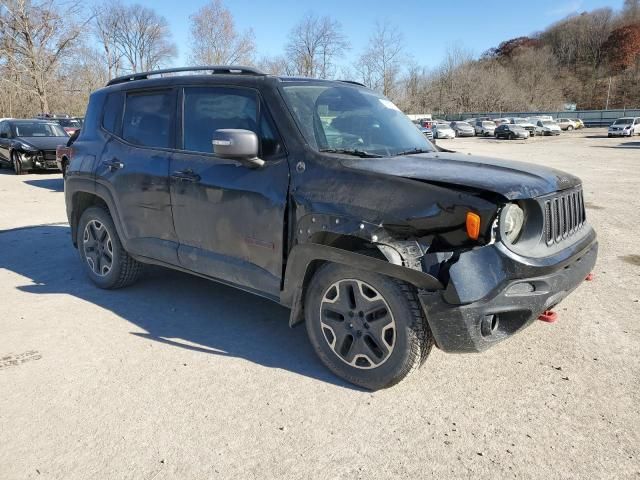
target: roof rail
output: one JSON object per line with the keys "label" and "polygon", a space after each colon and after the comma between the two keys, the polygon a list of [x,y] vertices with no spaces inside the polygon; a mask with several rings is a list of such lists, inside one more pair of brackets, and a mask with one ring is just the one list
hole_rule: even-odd
{"label": "roof rail", "polygon": [[135,73],[114,78],[107,83],[107,86],[139,80],[147,79],[151,76],[185,72],[199,72],[204,71],[213,74],[231,74],[254,75],[266,75],[265,73],[252,67],[238,66],[231,66],[220,65],[216,66],[206,66],[184,67],[164,69]]}
{"label": "roof rail", "polygon": [[350,80],[337,80],[344,83],[352,84],[364,87],[366,87],[366,85],[362,83],[356,81]]}

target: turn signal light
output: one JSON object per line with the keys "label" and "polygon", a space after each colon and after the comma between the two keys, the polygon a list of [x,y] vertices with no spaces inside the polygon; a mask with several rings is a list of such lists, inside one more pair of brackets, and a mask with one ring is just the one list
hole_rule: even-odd
{"label": "turn signal light", "polygon": [[480,224],[481,220],[479,215],[472,212],[468,212],[466,216],[466,230],[469,237],[474,240],[478,239],[480,232]]}

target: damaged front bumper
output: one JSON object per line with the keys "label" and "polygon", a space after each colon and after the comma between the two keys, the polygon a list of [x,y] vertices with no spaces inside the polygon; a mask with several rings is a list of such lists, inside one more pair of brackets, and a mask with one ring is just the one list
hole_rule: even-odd
{"label": "damaged front bumper", "polygon": [[553,256],[537,259],[521,257],[508,250],[503,244],[497,243],[462,253],[452,262],[448,271],[449,279],[444,290],[431,292],[421,291],[419,297],[437,346],[446,352],[480,352],[531,324],[541,313],[554,307],[581,283],[592,270],[596,261],[598,246],[595,233],[592,229],[579,243],[569,246]]}

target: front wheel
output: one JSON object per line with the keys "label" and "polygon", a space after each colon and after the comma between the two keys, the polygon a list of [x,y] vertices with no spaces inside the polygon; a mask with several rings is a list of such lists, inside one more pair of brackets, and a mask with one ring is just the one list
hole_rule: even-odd
{"label": "front wheel", "polygon": [[567,127],[567,131],[571,131],[575,128],[574,127],[570,125]]}
{"label": "front wheel", "polygon": [[90,207],[83,212],[78,225],[77,236],[77,245],[85,270],[90,278],[98,287],[106,289],[113,289],[125,287],[135,282],[142,271],[142,264],[131,257],[123,247],[110,214],[104,207]]}
{"label": "front wheel", "polygon": [[15,174],[18,175],[23,175],[28,172],[23,168],[23,165],[19,157],[16,153],[11,154],[13,158],[12,162]]}
{"label": "front wheel", "polygon": [[305,298],[305,312],[307,332],[312,346],[323,363],[336,375],[356,385],[372,390],[390,387],[399,382],[416,369],[429,355],[433,342],[425,317],[413,287],[401,281],[375,273],[329,263],[320,268],[313,277]]}

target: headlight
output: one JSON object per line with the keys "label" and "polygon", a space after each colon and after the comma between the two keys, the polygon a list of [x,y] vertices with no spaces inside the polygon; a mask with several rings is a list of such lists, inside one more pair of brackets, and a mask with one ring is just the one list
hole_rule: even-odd
{"label": "headlight", "polygon": [[524,223],[524,211],[517,204],[508,204],[503,209],[501,216],[502,231],[506,240],[510,243],[515,243],[521,234]]}
{"label": "headlight", "polygon": [[31,151],[36,150],[31,145],[21,142],[18,143],[19,147],[26,151]]}

